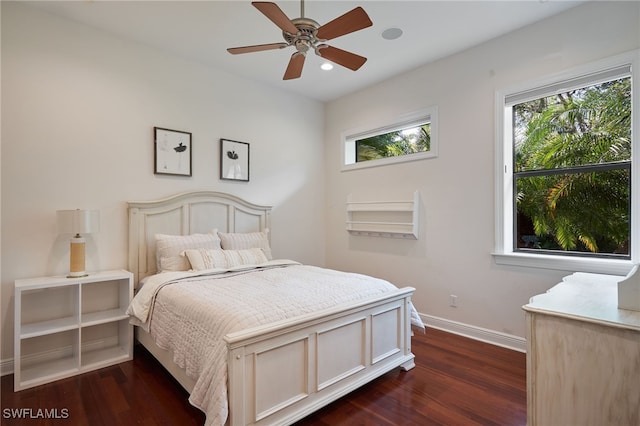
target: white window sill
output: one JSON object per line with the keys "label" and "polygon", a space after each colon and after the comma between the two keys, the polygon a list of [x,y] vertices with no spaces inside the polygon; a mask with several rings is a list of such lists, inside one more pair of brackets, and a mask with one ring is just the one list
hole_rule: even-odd
{"label": "white window sill", "polygon": [[409,154],[398,156],[365,161],[349,164],[342,165],[342,171],[354,170],[402,163],[427,159],[437,157],[437,153],[432,150],[432,151]]}
{"label": "white window sill", "polygon": [[548,269],[577,272],[583,272],[626,276],[632,268],[633,264],[631,260],[592,258],[587,259],[578,257],[545,255],[522,253],[515,253],[492,253],[496,263],[500,265],[519,266],[524,267]]}

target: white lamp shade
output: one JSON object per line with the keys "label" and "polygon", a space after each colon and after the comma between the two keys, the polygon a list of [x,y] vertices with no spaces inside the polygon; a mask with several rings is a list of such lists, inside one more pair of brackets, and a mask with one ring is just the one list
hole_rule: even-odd
{"label": "white lamp shade", "polygon": [[78,209],[74,210],[57,210],[57,220],[59,233],[76,234],[86,234],[98,232],[100,223],[99,212],[98,210],[83,210]]}

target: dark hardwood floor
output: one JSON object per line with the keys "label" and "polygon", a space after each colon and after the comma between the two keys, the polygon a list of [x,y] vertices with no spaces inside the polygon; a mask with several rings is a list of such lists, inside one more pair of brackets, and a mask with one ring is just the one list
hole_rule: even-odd
{"label": "dark hardwood floor", "polygon": [[[425,335],[417,334],[413,339],[413,352],[416,356],[416,367],[408,372],[394,370],[302,420],[295,426],[324,425],[328,426],[351,425],[493,425],[516,426],[526,424],[526,363],[525,354],[483,343],[430,328]],[[1,389],[2,425],[163,425],[203,425],[205,416],[187,402],[187,394],[144,348],[137,346],[133,361],[16,393],[13,392],[13,375],[1,377]],[[21,409],[31,409],[31,417],[38,417],[38,409],[56,410],[58,419],[20,419],[12,418]]]}

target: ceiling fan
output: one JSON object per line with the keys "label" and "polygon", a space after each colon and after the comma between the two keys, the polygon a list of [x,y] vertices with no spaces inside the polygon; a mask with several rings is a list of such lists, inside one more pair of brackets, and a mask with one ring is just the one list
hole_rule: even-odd
{"label": "ceiling fan", "polygon": [[281,29],[285,42],[246,46],[226,49],[232,54],[238,54],[277,49],[293,46],[297,49],[292,55],[284,75],[283,80],[300,78],[307,52],[312,48],[318,56],[350,69],[356,71],[366,62],[367,58],[355,54],[323,43],[323,42],[372,26],[372,22],[367,14],[362,8],[358,7],[321,26],[315,20],[304,17],[304,0],[301,0],[301,17],[290,20],[286,15],[274,2],[251,2],[254,6]]}

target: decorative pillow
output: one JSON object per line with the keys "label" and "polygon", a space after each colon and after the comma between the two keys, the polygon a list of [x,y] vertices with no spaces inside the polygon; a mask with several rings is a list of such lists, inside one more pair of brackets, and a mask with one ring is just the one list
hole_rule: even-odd
{"label": "decorative pillow", "polygon": [[269,244],[268,235],[269,230],[267,228],[264,232],[242,233],[224,233],[218,232],[218,236],[220,237],[222,250],[241,250],[253,248],[261,248],[268,260],[272,260],[272,256],[271,249]]}
{"label": "decorative pillow", "polygon": [[185,250],[202,248],[209,249],[221,249],[220,238],[219,238],[216,232],[205,234],[177,235],[156,234],[156,255],[158,271],[186,271],[190,269],[189,261],[185,256],[181,255]]}
{"label": "decorative pillow", "polygon": [[249,265],[256,265],[264,263],[268,261],[262,249],[256,248],[240,250],[191,249],[184,252],[190,263],[193,270],[197,271],[216,268],[231,268],[236,266]]}

